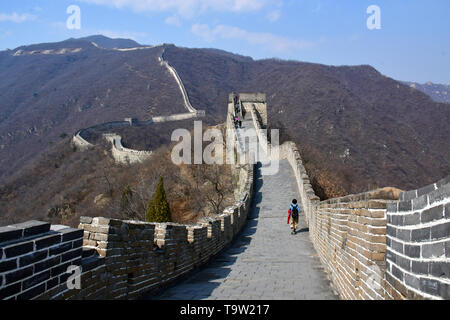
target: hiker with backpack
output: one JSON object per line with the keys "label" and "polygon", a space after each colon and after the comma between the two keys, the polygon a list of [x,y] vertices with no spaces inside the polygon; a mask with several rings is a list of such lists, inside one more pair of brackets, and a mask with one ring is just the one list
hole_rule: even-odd
{"label": "hiker with backpack", "polygon": [[238,128],[240,119],[239,118],[238,116],[235,116],[234,122],[236,130]]}
{"label": "hiker with backpack", "polygon": [[298,227],[298,222],[300,210],[301,210],[299,205],[297,204],[297,200],[295,199],[293,199],[288,211],[288,218],[287,223],[288,225],[290,221],[291,233],[291,234],[295,234]]}

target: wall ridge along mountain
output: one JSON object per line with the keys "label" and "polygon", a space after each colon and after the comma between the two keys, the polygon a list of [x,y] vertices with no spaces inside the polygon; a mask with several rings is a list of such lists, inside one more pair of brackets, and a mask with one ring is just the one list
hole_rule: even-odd
{"label": "wall ridge along mountain", "polygon": [[[157,123],[183,120],[202,117],[205,117],[205,111],[201,110],[196,110],[191,104],[186,90],[183,83],[176,70],[166,61],[164,59],[165,46],[163,44],[162,47],[161,53],[158,59],[161,65],[166,68],[176,81],[182,95],[185,107],[188,111],[188,113],[175,114],[167,116],[162,116],[152,117],[151,119],[142,121],[132,118],[127,118],[123,121],[106,122],[102,124],[96,125],[77,131],[71,141],[81,150],[86,150],[94,145],[81,136],[90,131],[102,129],[110,129],[131,126],[143,126],[150,125],[153,123]],[[121,137],[114,133],[107,133],[102,136],[112,143],[112,154],[115,160],[120,163],[129,164],[141,162],[151,157],[152,153],[151,151],[142,151],[124,148],[121,143]],[[121,51],[141,50],[155,47],[149,46],[147,47],[142,47],[123,49],[113,49]],[[101,47],[95,44],[96,47],[102,49]]]}
{"label": "wall ridge along mountain", "polygon": [[184,103],[187,110],[192,113],[196,113],[197,111],[191,104],[186,90],[182,81],[175,68],[171,66],[170,66],[168,62],[164,60],[164,54],[166,49],[164,46],[163,49],[159,58],[159,60],[162,66],[165,66],[175,79],[180,89],[183,96]]}

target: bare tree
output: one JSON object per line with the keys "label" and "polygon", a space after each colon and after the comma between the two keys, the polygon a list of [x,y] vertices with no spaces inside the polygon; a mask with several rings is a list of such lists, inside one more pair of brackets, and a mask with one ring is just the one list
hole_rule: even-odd
{"label": "bare tree", "polygon": [[192,186],[195,192],[194,201],[199,209],[206,215],[210,213],[215,214],[220,214],[223,210],[233,191],[232,180],[230,173],[227,170],[226,166],[222,165],[207,165],[203,164],[201,165],[195,165],[191,166],[192,182],[194,182]]}
{"label": "bare tree", "polygon": [[156,186],[157,178],[153,175],[146,175],[142,172],[138,172],[138,181],[134,187],[127,186],[123,192],[120,201],[120,214],[123,219],[139,220],[144,221],[146,215],[148,203],[152,197]]}

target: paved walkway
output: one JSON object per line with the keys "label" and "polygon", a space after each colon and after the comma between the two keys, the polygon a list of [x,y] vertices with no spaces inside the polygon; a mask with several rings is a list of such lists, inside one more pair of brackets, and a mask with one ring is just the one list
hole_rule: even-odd
{"label": "paved walkway", "polygon": [[[239,236],[234,240],[229,248],[224,250],[218,257],[183,281],[171,287],[151,299],[178,300],[228,299],[237,300],[270,300],[337,299],[332,289],[321,264],[310,241],[305,221],[300,214],[300,225],[296,235],[291,235],[289,225],[287,225],[287,210],[293,198],[299,199],[295,178],[292,170],[287,160],[282,160],[280,164],[279,174],[270,176],[261,176],[261,164],[258,168],[255,184],[255,194],[248,222]],[[250,127],[251,123],[246,121],[243,128]]]}

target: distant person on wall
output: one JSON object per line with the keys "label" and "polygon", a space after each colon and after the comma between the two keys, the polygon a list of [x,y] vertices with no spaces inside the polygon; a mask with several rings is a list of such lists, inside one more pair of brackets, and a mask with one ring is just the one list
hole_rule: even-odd
{"label": "distant person on wall", "polygon": [[242,128],[242,121],[240,120],[238,120],[239,124],[239,128]]}
{"label": "distant person on wall", "polygon": [[242,108],[242,116],[244,120],[245,118],[245,116],[246,112],[244,108]]}
{"label": "distant person on wall", "polygon": [[235,128],[237,128],[239,124],[239,118],[237,115],[234,120],[235,126]]}
{"label": "distant person on wall", "polygon": [[295,199],[293,199],[288,211],[288,218],[287,223],[288,225],[290,221],[291,233],[291,234],[295,234],[298,227],[298,223],[300,210],[301,210],[299,205],[297,204],[297,200]]}

